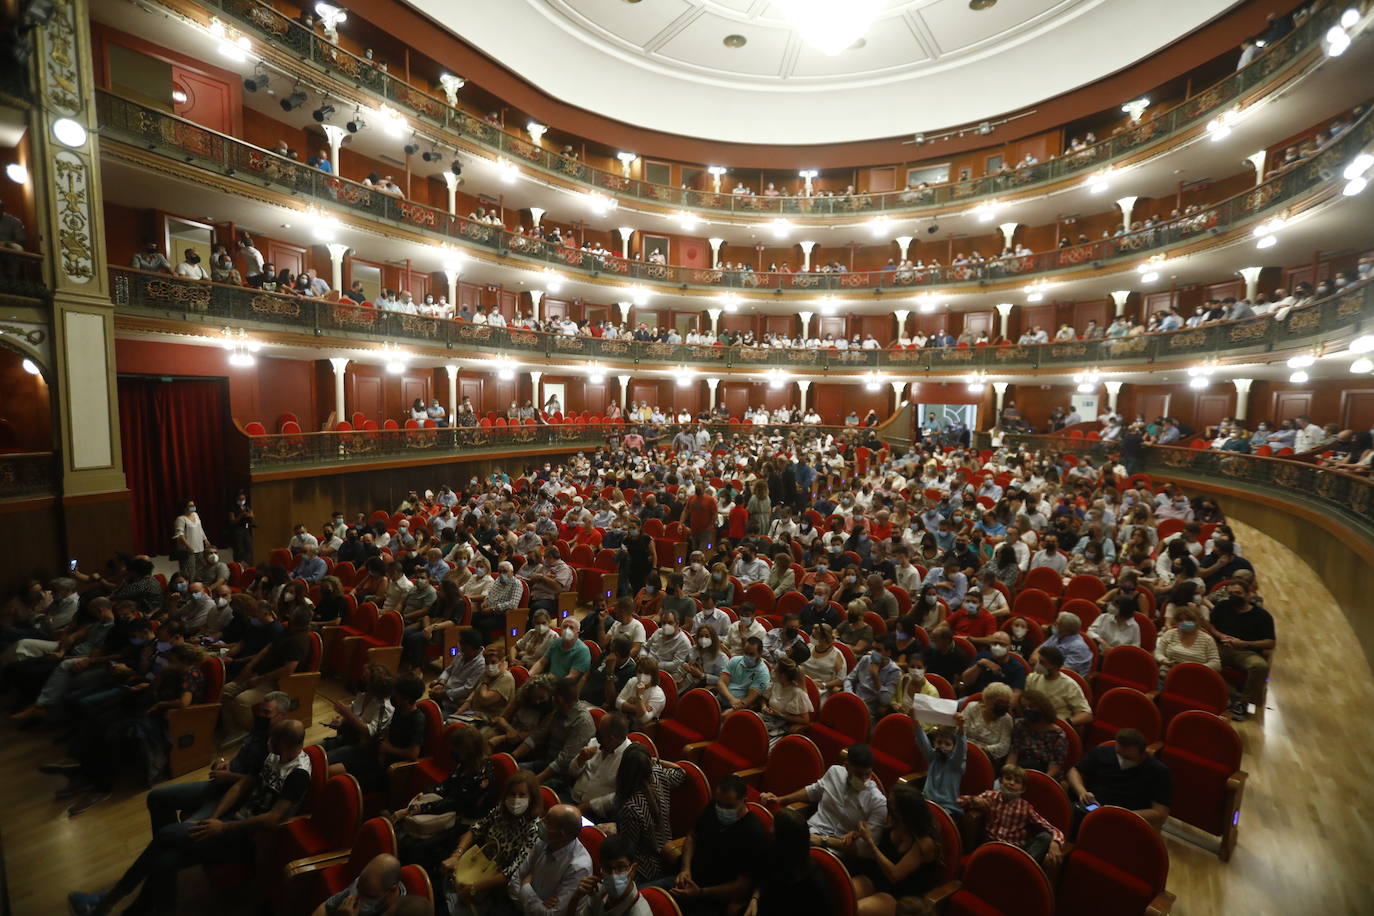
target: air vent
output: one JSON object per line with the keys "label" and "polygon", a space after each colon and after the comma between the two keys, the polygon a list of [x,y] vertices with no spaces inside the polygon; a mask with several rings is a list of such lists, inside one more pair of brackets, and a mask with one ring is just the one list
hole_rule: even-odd
{"label": "air vent", "polygon": [[976,11],[982,11],[987,10],[995,6],[998,0],[969,0],[969,9]]}
{"label": "air vent", "polygon": [[741,48],[747,44],[747,38],[739,34],[729,34],[723,40],[723,44],[727,47],[733,49]]}

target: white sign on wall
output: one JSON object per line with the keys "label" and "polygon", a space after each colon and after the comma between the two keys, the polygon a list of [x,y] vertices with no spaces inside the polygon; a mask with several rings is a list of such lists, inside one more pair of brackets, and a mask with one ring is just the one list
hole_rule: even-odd
{"label": "white sign on wall", "polygon": [[1083,421],[1091,421],[1097,419],[1101,402],[1100,397],[1097,393],[1087,394],[1074,393],[1071,397],[1071,405]]}

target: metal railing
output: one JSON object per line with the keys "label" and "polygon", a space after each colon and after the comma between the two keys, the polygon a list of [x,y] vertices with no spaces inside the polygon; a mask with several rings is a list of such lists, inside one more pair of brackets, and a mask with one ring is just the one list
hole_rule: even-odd
{"label": "metal railing", "polygon": [[1107,239],[1019,257],[998,258],[979,263],[931,268],[833,273],[761,273],[647,263],[568,247],[464,218],[383,192],[377,188],[345,179],[101,90],[96,97],[101,135],[201,168],[315,202],[331,210],[339,209],[463,245],[484,247],[528,266],[543,264],[584,274],[675,286],[818,292],[888,289],[897,290],[978,285],[1143,258],[1175,245],[1236,228],[1294,201],[1306,191],[1333,183],[1350,160],[1374,139],[1374,105],[1358,121],[1316,155],[1250,189],[1193,214]]}
{"label": "metal railing", "polygon": [[[688,425],[639,423],[579,422],[569,419],[561,423],[525,425],[335,431],[248,436],[249,469],[257,472],[343,465],[365,466],[374,461],[405,459],[418,460],[444,460],[498,454],[521,454],[533,449],[593,449],[633,432],[643,435],[647,447],[670,447],[674,436]],[[829,434],[838,437],[862,434],[863,428],[839,426],[797,426],[778,424],[755,425],[737,422],[729,423],[690,424],[690,428],[705,427],[714,437],[718,433],[726,437],[759,433],[771,436],[812,433]]]}
{"label": "metal railing", "polygon": [[1051,160],[993,175],[880,193],[857,193],[831,197],[803,196],[748,196],[680,188],[626,177],[549,150],[450,105],[448,101],[383,70],[375,62],[349,52],[258,0],[198,0],[296,57],[385,100],[400,111],[472,142],[493,154],[603,193],[694,210],[757,216],[854,216],[964,205],[1101,169],[1136,151],[1187,130],[1249,95],[1319,44],[1327,29],[1337,22],[1345,6],[1336,3],[1317,10],[1286,37],[1266,48],[1251,64],[1163,112],[1157,112],[1105,140]]}
{"label": "metal railing", "polygon": [[20,251],[0,247],[0,295],[8,295],[29,298],[46,299],[51,295],[43,275],[43,255],[31,252]]}
{"label": "metal railing", "polygon": [[19,453],[0,453],[0,501],[56,494],[57,479],[54,466],[54,452],[23,452]]}
{"label": "metal railing", "polygon": [[799,349],[658,343],[556,334],[399,313],[352,303],[264,292],[252,288],[186,280],[169,275],[112,266],[110,270],[112,299],[119,313],[196,322],[218,327],[274,329],[331,338],[367,339],[481,353],[491,357],[530,357],[615,364],[692,367],[707,370],[790,370],[804,373],[885,370],[897,373],[982,371],[992,373],[1038,368],[1148,364],[1176,359],[1263,353],[1293,349],[1366,328],[1374,315],[1374,280],[1349,286],[1332,296],[1292,310],[1281,321],[1271,315],[1177,331],[1113,339],[1083,340],[1044,344],[912,349]]}
{"label": "metal railing", "polygon": [[[1242,489],[1254,489],[1286,502],[1293,502],[1297,493],[1303,505],[1319,507],[1356,526],[1369,540],[1374,540],[1374,479],[1325,468],[1308,461],[1252,455],[1211,449],[1156,445],[1145,448],[1144,472],[1207,481]],[[1119,445],[1057,435],[1008,434],[1004,438],[1005,445],[1102,458],[1117,453]],[[981,448],[990,448],[988,432],[975,433],[975,442]]]}

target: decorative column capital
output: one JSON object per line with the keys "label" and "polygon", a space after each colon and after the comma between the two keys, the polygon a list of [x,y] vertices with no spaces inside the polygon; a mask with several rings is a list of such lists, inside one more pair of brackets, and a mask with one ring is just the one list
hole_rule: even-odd
{"label": "decorative column capital", "polygon": [[717,388],[721,381],[721,378],[707,378],[706,381],[709,388],[713,391]]}
{"label": "decorative column capital", "polygon": [[1102,383],[1104,387],[1110,395],[1114,397],[1117,396],[1125,383],[1121,381],[1115,381],[1109,380]]}
{"label": "decorative column capital", "polygon": [[455,380],[458,376],[460,372],[460,366],[455,363],[450,363],[443,366],[450,380]]}
{"label": "decorative column capital", "polygon": [[328,360],[332,366],[335,374],[341,374],[349,363],[350,359],[346,357],[332,357]]}
{"label": "decorative column capital", "polygon": [[796,382],[803,394],[807,392],[812,383],[810,379],[797,379]]}
{"label": "decorative column capital", "polygon": [[1250,392],[1254,379],[1250,378],[1233,378],[1231,380],[1239,395],[1244,396]]}
{"label": "decorative column capital", "polygon": [[1010,384],[1008,381],[994,381],[989,384],[991,384],[996,394],[1000,397],[1004,395]]}
{"label": "decorative column capital", "polygon": [[1014,309],[1014,303],[1003,302],[1001,303],[997,303],[995,307],[1000,316],[1004,318],[1008,317]]}

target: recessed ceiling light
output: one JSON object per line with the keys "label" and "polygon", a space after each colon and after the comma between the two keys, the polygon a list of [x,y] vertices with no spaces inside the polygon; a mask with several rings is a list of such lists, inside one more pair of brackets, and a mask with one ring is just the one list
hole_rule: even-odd
{"label": "recessed ceiling light", "polygon": [[737,49],[742,47],[747,44],[747,38],[739,34],[730,34],[723,39],[723,43],[727,48]]}
{"label": "recessed ceiling light", "polygon": [[975,11],[981,11],[989,9],[996,5],[997,0],[969,0],[969,8]]}
{"label": "recessed ceiling light", "polygon": [[866,38],[861,37],[849,46],[848,50],[860,50],[866,46]]}

